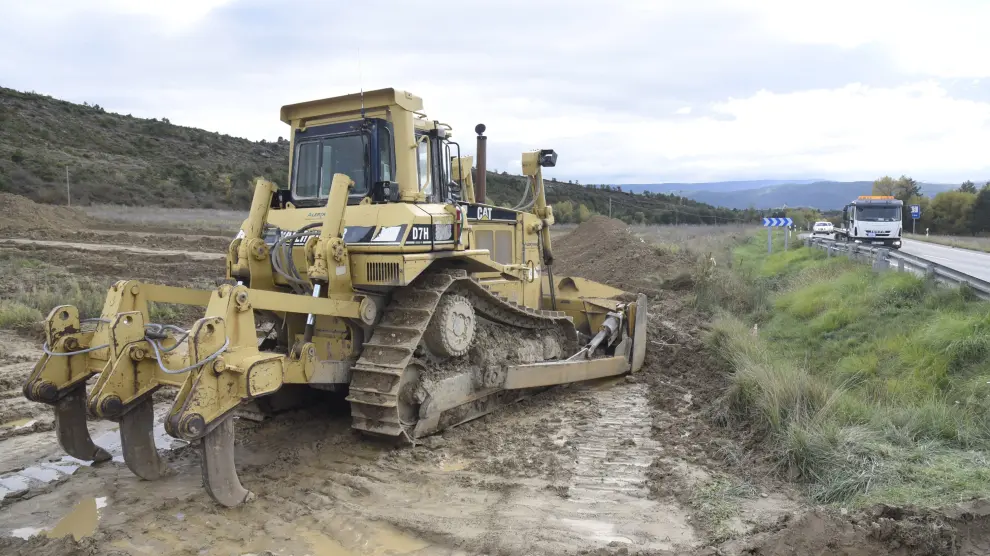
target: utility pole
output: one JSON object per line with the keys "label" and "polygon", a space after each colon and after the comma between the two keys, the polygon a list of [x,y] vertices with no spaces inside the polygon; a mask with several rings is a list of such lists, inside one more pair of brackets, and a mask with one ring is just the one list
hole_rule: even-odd
{"label": "utility pole", "polygon": [[66,182],[67,202],[67,206],[71,206],[70,184],[69,183],[69,170],[67,165],[66,168]]}
{"label": "utility pole", "polygon": [[610,196],[609,198],[609,218],[613,217],[612,216],[612,200]]}

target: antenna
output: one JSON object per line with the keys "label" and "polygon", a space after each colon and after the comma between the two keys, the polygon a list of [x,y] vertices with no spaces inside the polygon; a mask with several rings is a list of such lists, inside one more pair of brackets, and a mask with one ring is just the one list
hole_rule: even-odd
{"label": "antenna", "polygon": [[365,117],[365,109],[363,91],[362,73],[361,64],[361,59],[360,48],[359,45],[357,49],[358,53],[357,55],[358,67],[358,75],[360,91],[361,109],[361,116],[363,120]]}

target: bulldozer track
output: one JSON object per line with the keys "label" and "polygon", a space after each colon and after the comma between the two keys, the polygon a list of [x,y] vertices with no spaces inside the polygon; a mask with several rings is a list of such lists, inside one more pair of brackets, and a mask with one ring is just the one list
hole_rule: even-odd
{"label": "bulldozer track", "polygon": [[408,286],[396,292],[369,341],[365,343],[360,357],[353,368],[348,398],[352,412],[352,428],[374,435],[415,437],[429,434],[488,412],[485,405],[509,401],[496,399],[502,394],[510,394],[519,399],[519,392],[506,392],[499,389],[478,392],[460,402],[477,406],[466,418],[460,418],[432,430],[424,431],[413,422],[404,422],[400,411],[401,397],[412,393],[404,390],[403,379],[412,365],[430,364],[416,357],[416,351],[432,320],[442,296],[451,291],[467,298],[478,315],[490,321],[519,329],[551,329],[557,326],[569,341],[576,343],[577,331],[570,316],[563,312],[533,309],[516,303],[494,292],[464,271],[442,269],[424,273]]}

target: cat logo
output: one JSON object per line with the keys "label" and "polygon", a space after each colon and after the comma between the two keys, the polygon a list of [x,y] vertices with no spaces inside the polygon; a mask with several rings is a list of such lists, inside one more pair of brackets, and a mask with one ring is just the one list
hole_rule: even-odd
{"label": "cat logo", "polygon": [[478,220],[491,220],[492,207],[478,207]]}

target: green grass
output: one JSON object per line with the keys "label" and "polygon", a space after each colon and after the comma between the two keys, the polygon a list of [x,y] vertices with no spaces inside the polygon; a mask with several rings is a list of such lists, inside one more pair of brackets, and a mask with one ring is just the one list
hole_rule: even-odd
{"label": "green grass", "polygon": [[732,386],[724,398],[729,415],[763,433],[782,471],[803,481],[815,501],[863,504],[878,502],[946,503],[984,494],[988,477],[984,451],[990,448],[990,304],[973,300],[965,292],[938,286],[906,273],[875,273],[868,267],[840,258],[826,258],[823,252],[804,248],[767,256],[765,241],[755,240],[734,250],[734,269],[711,280],[734,284],[730,289],[709,283],[707,292],[699,290],[699,301],[715,312],[722,308],[708,339],[710,346],[733,366]]}

